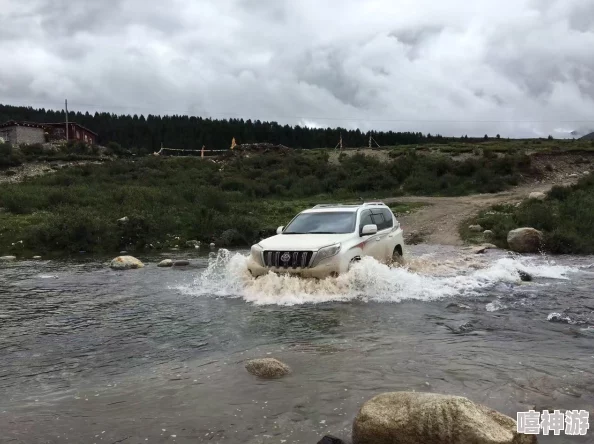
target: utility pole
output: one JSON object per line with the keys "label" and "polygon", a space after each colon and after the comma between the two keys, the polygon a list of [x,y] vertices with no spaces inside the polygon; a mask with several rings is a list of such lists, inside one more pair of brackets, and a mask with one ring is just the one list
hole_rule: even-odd
{"label": "utility pole", "polygon": [[68,143],[69,138],[69,134],[68,115],[68,109],[67,98],[65,101],[65,109],[66,121],[65,119],[66,127],[66,140]]}

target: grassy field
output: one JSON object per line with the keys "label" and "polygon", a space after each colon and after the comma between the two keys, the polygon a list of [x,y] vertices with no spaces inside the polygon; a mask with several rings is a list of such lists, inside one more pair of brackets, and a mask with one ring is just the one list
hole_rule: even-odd
{"label": "grassy field", "polygon": [[[88,165],[63,169],[47,175],[28,179],[21,183],[4,185],[0,190],[0,254],[99,252],[135,251],[150,248],[182,247],[187,240],[214,241],[223,246],[247,245],[263,236],[273,233],[277,226],[285,224],[299,211],[320,202],[355,201],[410,194],[457,195],[480,192],[496,192],[518,183],[522,175],[533,174],[530,158],[522,153],[507,154],[495,159],[480,154],[458,162],[443,154],[424,156],[410,152],[386,161],[359,154],[343,158],[337,165],[329,161],[329,152],[308,152],[288,150],[274,153],[241,155],[218,162],[196,158],[171,158],[145,157],[132,160],[116,160],[98,165]],[[399,206],[397,212],[407,211],[409,207]],[[128,223],[117,222],[122,217],[128,217]]]}

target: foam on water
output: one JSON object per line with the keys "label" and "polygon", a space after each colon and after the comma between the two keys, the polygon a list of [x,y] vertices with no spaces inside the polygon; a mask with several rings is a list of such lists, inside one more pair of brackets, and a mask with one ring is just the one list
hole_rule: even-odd
{"label": "foam on water", "polygon": [[348,274],[322,280],[306,279],[292,276],[270,274],[254,280],[247,269],[247,256],[221,249],[218,254],[212,254],[207,268],[189,285],[175,287],[185,294],[199,296],[236,297],[258,305],[291,305],[356,300],[386,302],[399,302],[405,300],[417,300],[428,301],[462,295],[476,295],[500,283],[521,284],[518,269],[535,277],[554,279],[568,279],[568,274],[578,270],[571,267],[557,265],[544,259],[517,257],[507,257],[491,261],[475,255],[445,260],[428,255],[411,259],[405,267],[389,267],[370,258],[363,258]]}

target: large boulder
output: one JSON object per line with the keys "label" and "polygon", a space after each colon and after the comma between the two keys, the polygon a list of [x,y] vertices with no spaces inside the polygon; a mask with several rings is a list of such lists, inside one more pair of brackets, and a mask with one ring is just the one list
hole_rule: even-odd
{"label": "large boulder", "polygon": [[507,238],[508,245],[511,250],[518,253],[535,253],[539,251],[541,247],[543,239],[543,233],[533,228],[524,227],[526,228],[520,228],[510,231]]}
{"label": "large boulder", "polygon": [[119,256],[111,261],[110,268],[117,270],[125,270],[143,268],[144,264],[139,260],[134,257],[130,256]]}
{"label": "large boulder", "polygon": [[517,433],[515,420],[489,408],[475,403],[464,397],[427,393],[411,392],[394,392],[379,395],[366,402],[360,410],[353,424],[353,444],[488,444],[533,444],[537,442],[535,435],[522,435]]}
{"label": "large boulder", "polygon": [[248,361],[245,366],[249,373],[260,378],[271,379],[279,378],[290,373],[290,368],[285,364],[273,358],[265,358],[261,359],[256,359]]}
{"label": "large boulder", "polygon": [[546,194],[542,192],[533,192],[529,194],[529,199],[540,200],[542,200],[541,201],[546,199]]}

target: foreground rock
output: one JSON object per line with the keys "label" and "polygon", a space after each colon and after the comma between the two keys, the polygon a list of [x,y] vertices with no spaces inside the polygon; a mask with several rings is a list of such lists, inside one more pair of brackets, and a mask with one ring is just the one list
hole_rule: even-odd
{"label": "foreground rock", "polygon": [[144,268],[144,264],[139,260],[134,257],[130,256],[120,256],[112,260],[110,267],[115,270],[124,270]]}
{"label": "foreground rock", "polygon": [[541,192],[533,192],[529,194],[529,199],[540,200],[542,200],[541,201],[546,199],[546,194]]}
{"label": "foreground rock", "polygon": [[408,392],[394,392],[379,395],[366,402],[360,410],[353,424],[353,444],[424,444],[533,444],[537,442],[535,435],[521,435],[516,432],[516,420],[462,397],[428,393]]}
{"label": "foreground rock", "polygon": [[521,281],[526,282],[530,282],[533,280],[532,276],[528,273],[521,270],[518,270],[519,278],[520,276]]}
{"label": "foreground rock", "polygon": [[267,379],[274,379],[282,377],[290,373],[290,368],[285,364],[273,358],[265,358],[261,359],[256,359],[248,361],[245,367],[250,374]]}
{"label": "foreground rock", "polygon": [[330,435],[326,435],[316,444],[345,444],[344,441],[339,438]]}
{"label": "foreground rock", "polygon": [[12,261],[16,260],[16,257],[14,256],[1,256],[0,259],[0,261]]}
{"label": "foreground rock", "polygon": [[165,268],[174,266],[173,265],[173,261],[170,259],[166,259],[162,261],[158,264],[158,267]]}
{"label": "foreground rock", "polygon": [[518,253],[535,253],[540,251],[543,239],[543,233],[533,228],[524,227],[526,228],[520,228],[510,231],[507,238],[508,245],[511,250]]}

